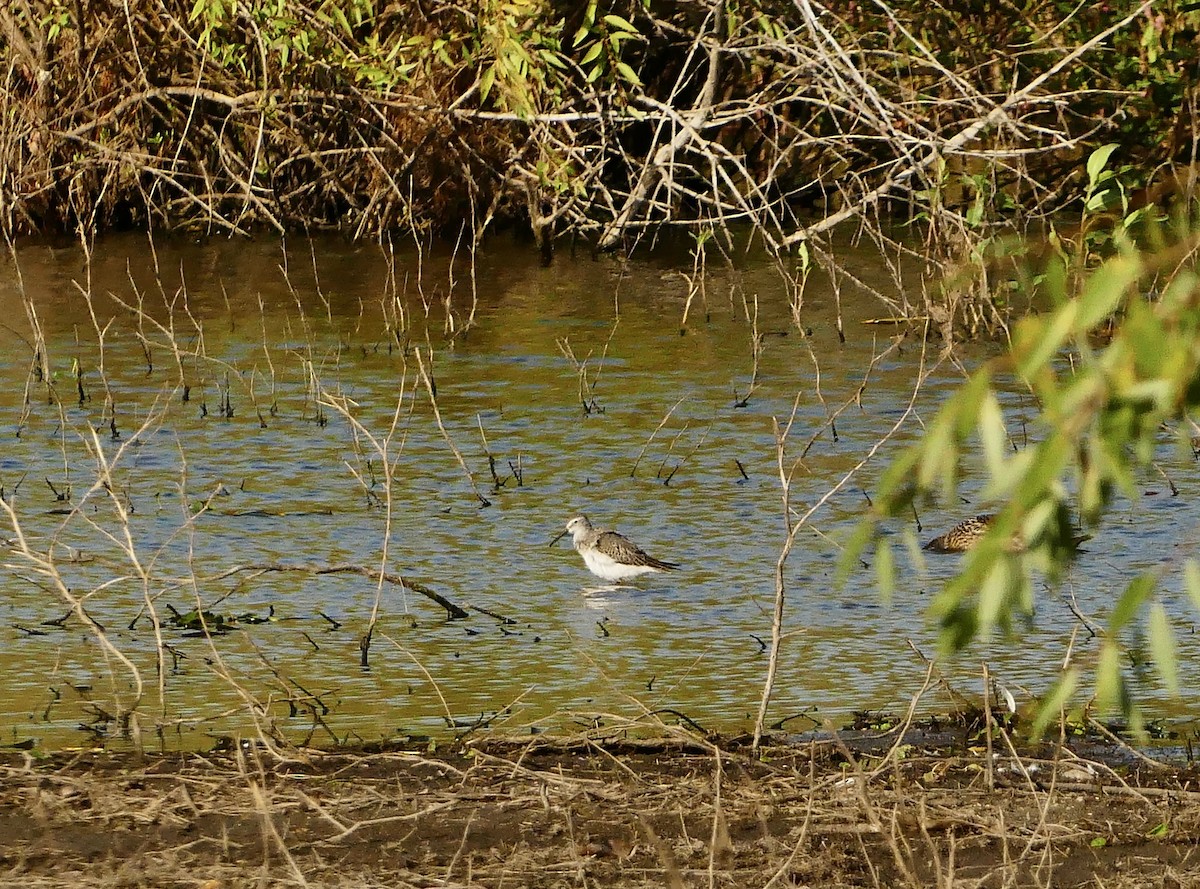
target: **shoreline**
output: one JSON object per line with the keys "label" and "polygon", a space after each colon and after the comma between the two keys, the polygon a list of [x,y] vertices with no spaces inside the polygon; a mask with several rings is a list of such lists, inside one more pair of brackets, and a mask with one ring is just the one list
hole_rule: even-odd
{"label": "shoreline", "polygon": [[1200,877],[1195,838],[1200,820],[1200,768],[1152,768],[1140,759],[1116,766],[1080,755],[1070,744],[1024,753],[997,737],[990,758],[984,745],[922,746],[897,733],[854,731],[827,739],[765,746],[756,760],[734,738],[719,744],[678,733],[657,738],[484,738],[447,753],[376,748],[334,751],[276,750],[250,742],[206,754],[147,755],[65,752],[42,759],[10,752],[0,763],[6,779],[0,786],[0,852],[10,885],[135,885],[219,887],[241,885],[256,871],[261,885],[514,886],[950,886],[1099,885],[1114,887],[1193,885]]}

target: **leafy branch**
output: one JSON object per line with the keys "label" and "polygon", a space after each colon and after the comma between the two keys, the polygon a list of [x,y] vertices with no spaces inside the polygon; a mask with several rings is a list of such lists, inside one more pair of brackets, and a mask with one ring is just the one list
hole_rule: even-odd
{"label": "leafy branch", "polygon": [[[982,365],[941,408],[920,443],[895,460],[883,477],[873,513],[860,524],[842,557],[845,571],[873,544],[878,565],[894,565],[889,541],[878,532],[881,520],[906,513],[916,500],[938,496],[949,501],[955,494],[964,446],[972,436],[980,443],[988,479],[984,497],[1005,503],[988,533],[967,556],[961,571],[937,596],[931,609],[941,624],[944,647],[956,651],[997,628],[1008,629],[1015,614],[1033,612],[1033,572],[1059,577],[1075,556],[1070,490],[1083,525],[1096,529],[1118,493],[1135,497],[1135,475],[1152,460],[1162,429],[1183,420],[1200,404],[1200,277],[1179,267],[1200,243],[1200,235],[1191,234],[1151,254],[1138,249],[1128,237],[1118,237],[1119,252],[1076,282],[1062,257],[1050,263],[1041,285],[1053,304],[1052,312],[1026,317],[1015,326],[1009,352]],[[1095,679],[1096,704],[1102,709],[1119,709],[1136,722],[1136,709],[1121,671],[1119,635],[1142,609],[1149,608],[1148,641],[1158,671],[1169,690],[1179,687],[1174,639],[1169,620],[1154,592],[1161,570],[1136,576],[1115,602],[1101,644]],[[1010,446],[997,384],[1014,376],[1026,385],[1041,409],[1031,446],[1019,451]],[[1076,687],[1079,670],[1068,666],[1045,705],[1038,724],[1043,727]],[[1189,558],[1183,565],[1186,589],[1200,611],[1200,564]],[[1094,346],[1093,335],[1118,318],[1111,341]],[[1150,285],[1169,277],[1157,293]]]}

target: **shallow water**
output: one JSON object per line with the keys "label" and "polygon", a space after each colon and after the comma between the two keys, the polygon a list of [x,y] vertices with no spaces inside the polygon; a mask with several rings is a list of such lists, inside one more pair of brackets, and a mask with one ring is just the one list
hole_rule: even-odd
{"label": "shallow water", "polygon": [[[737,275],[715,270],[681,329],[688,285],[669,257],[640,263],[562,255],[543,269],[523,246],[496,243],[476,257],[477,308],[469,331],[471,265],[460,254],[399,252],[390,263],[379,249],[340,242],[164,243],[129,237],[101,242],[89,267],[79,250],[28,246],[0,272],[4,382],[0,389],[0,483],[33,550],[54,553],[54,570],[143,680],[135,724],[145,743],[193,746],[269,723],[293,740],[438,734],[478,722],[512,731],[573,728],[608,716],[690,720],[710,730],[751,727],[767,665],[775,566],[785,531],[773,425],[796,413],[787,441],[793,508],[803,513],[842,479],[903,414],[928,353],[913,336],[875,365],[859,401],[856,390],[898,329],[860,323],[887,311],[847,290],[840,295],[847,341],[837,337],[835,299],[827,283],[811,280],[797,329],[780,280],[767,264],[751,262]],[[888,457],[910,442],[962,375],[947,361],[917,393],[914,414],[871,463],[816,511],[787,563],[787,634],[770,719],[798,732],[865,708],[903,708],[922,685],[937,642],[925,610],[958,559],[905,563],[893,598],[881,602],[870,568],[835,586],[838,555]],[[978,697],[983,663],[1023,703],[1053,680],[1074,633],[1074,658],[1089,664],[1098,649],[1067,603],[1099,624],[1130,577],[1193,551],[1198,523],[1194,459],[1164,433],[1157,465],[1180,489],[1147,472],[1138,499],[1122,501],[1061,589],[1041,594],[1035,619],[937,666],[945,684]],[[134,672],[76,618],[46,626],[68,612],[67,594],[10,547],[3,575],[3,738],[59,746],[122,734],[112,715],[135,698]],[[684,569],[619,590],[602,590],[566,542],[548,547],[564,521],[582,511]],[[1128,674],[1149,715],[1181,719],[1195,712],[1200,690],[1187,684],[1179,700],[1163,693],[1135,631]],[[968,465],[958,502],[890,530],[922,540],[991,505],[981,501],[982,471]],[[471,612],[458,621],[420,594],[361,575],[262,570],[334,565],[386,570],[427,586]],[[1185,678],[1198,661],[1193,611],[1170,570],[1161,594],[1176,623]],[[184,613],[201,605],[214,615],[268,617],[207,639],[170,624],[170,607]],[[34,331],[21,299],[22,285],[43,326],[51,387],[30,378]],[[845,259],[866,282],[893,291],[884,263],[866,249],[845,247]],[[1035,406],[1015,387],[1004,404],[1017,441]],[[947,687],[935,682],[922,701],[927,710],[949,706]],[[762,337],[756,388],[740,408],[750,384],[755,326]],[[374,610],[378,620],[364,670],[359,645]],[[429,369],[444,436],[420,374]],[[991,353],[981,345],[961,356],[968,367]],[[393,478],[388,508],[383,443]]]}

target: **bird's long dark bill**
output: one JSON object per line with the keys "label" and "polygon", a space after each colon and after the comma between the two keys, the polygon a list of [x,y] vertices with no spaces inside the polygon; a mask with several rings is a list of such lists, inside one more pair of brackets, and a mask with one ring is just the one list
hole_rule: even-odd
{"label": "bird's long dark bill", "polygon": [[549,546],[553,546],[561,539],[570,532],[566,529],[565,529],[550,542]]}

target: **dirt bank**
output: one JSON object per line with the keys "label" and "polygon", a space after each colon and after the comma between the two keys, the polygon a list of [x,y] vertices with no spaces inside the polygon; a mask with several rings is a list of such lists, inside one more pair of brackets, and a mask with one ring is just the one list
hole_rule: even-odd
{"label": "dirt bank", "polygon": [[219,753],[154,757],[88,752],[40,759],[17,752],[5,757],[0,795],[0,885],[228,887],[257,885],[562,887],[567,886],[1039,886],[1168,887],[1200,885],[1200,773],[1189,768],[1114,767],[1066,750],[1018,759],[975,749],[928,749],[882,736],[775,746],[758,762],[733,743],[721,751],[700,741],[485,742],[450,756],[406,751],[289,752],[282,758],[254,745]]}

